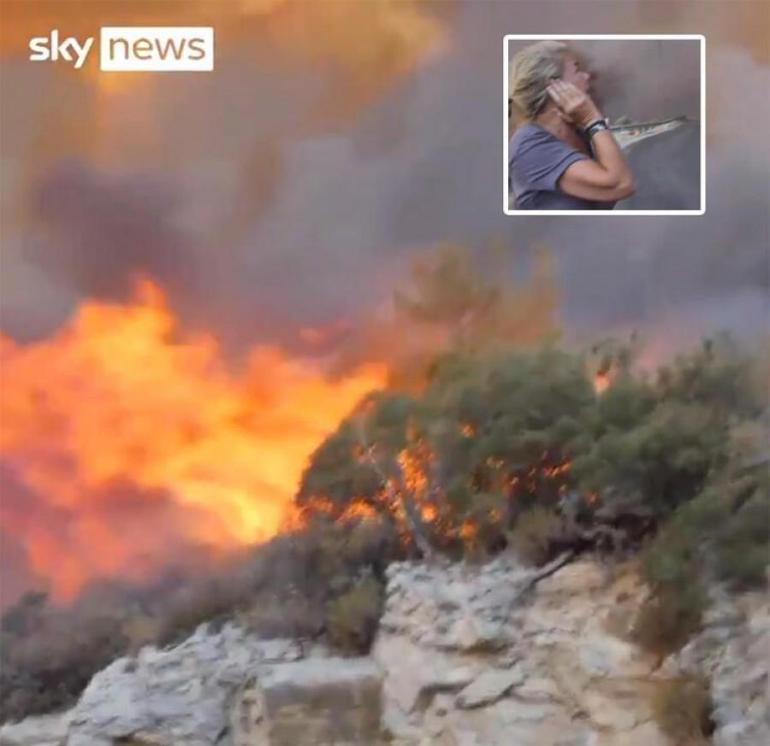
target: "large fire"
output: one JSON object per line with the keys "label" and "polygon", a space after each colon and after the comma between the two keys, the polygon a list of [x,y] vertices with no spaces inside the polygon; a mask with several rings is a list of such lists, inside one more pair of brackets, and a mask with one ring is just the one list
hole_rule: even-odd
{"label": "large fire", "polygon": [[367,365],[346,376],[330,379],[317,363],[295,358],[275,347],[255,346],[242,370],[234,371],[223,361],[217,341],[211,334],[184,335],[158,286],[143,280],[130,304],[89,301],[81,305],[71,322],[50,339],[23,345],[2,337],[3,394],[0,409],[0,453],[14,483],[4,497],[0,529],[22,540],[34,572],[51,581],[54,593],[61,598],[71,597],[90,579],[109,575],[142,576],[166,560],[180,541],[223,549],[263,539],[276,533],[291,514],[292,497],[309,454],[366,392],[383,384],[387,373],[383,366]]}

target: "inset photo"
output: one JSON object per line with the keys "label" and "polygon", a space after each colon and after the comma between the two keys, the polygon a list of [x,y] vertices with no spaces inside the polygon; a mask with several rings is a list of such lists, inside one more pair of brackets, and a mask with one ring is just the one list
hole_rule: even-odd
{"label": "inset photo", "polygon": [[503,117],[504,147],[503,210],[508,215],[702,215],[706,208],[705,179],[705,36],[698,35],[509,35],[504,37],[504,94]]}

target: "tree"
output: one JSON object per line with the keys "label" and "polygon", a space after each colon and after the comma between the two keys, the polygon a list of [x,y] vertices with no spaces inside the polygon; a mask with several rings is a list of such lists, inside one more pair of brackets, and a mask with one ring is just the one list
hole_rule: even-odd
{"label": "tree", "polygon": [[[441,246],[433,255],[416,260],[412,270],[411,288],[395,291],[394,303],[398,316],[408,324],[425,325],[435,328],[444,343],[443,350],[485,349],[492,345],[530,345],[555,335],[558,294],[551,257],[543,247],[534,256],[527,282],[503,284],[480,272],[471,252],[466,248],[450,244]],[[499,260],[501,255],[498,250],[493,263],[496,277],[510,272]]]}
{"label": "tree", "polygon": [[388,515],[401,526],[409,541],[427,555],[430,546],[451,550],[475,542],[489,549],[504,543],[504,534],[521,510],[538,502],[554,506],[570,484],[570,443],[579,431],[584,410],[595,398],[580,357],[547,347],[536,353],[512,352],[446,356],[434,366],[430,384],[420,397],[384,393],[371,397],[318,449],[304,475],[296,502],[305,511],[324,510],[339,518],[356,503]]}
{"label": "tree", "polygon": [[656,378],[639,372],[627,347],[615,347],[606,369],[611,371],[606,388],[593,385],[590,357],[546,345],[530,351],[513,348],[449,351],[434,359],[427,386],[418,395],[384,391],[370,397],[317,451],[303,477],[297,501],[306,512],[321,509],[340,518],[356,504],[388,517],[423,555],[432,548],[453,551],[474,546],[491,552],[504,546],[520,515],[536,506],[568,520],[540,520],[537,525],[562,526],[546,543],[546,548],[570,541],[616,547],[637,541],[678,508],[691,500],[728,466],[734,447],[733,431],[752,413],[759,411],[744,391],[744,362],[708,344],[662,369]]}

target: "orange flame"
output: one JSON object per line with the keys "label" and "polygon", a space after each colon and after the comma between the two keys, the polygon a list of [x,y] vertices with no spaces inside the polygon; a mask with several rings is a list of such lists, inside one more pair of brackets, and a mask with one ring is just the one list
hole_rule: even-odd
{"label": "orange flame", "polygon": [[600,371],[595,374],[593,378],[593,383],[594,391],[598,394],[602,393],[610,386],[611,379],[609,371]]}
{"label": "orange flame", "polygon": [[[223,362],[216,339],[209,334],[182,335],[160,288],[147,280],[139,285],[133,302],[123,305],[90,301],[82,305],[68,326],[47,340],[22,345],[0,337],[0,357],[3,369],[3,395],[0,404],[0,453],[23,485],[57,515],[67,516],[67,526],[29,521],[29,506],[18,509],[24,520],[3,513],[0,527],[24,541],[33,570],[52,581],[55,595],[70,598],[92,577],[135,574],[148,552],[163,555],[164,532],[222,549],[264,539],[278,532],[291,512],[292,498],[308,456],[365,393],[385,382],[385,366],[364,365],[348,376],[332,380],[313,362],[291,358],[278,347],[254,347],[243,370],[235,372]],[[109,510],[115,483],[129,483],[142,500],[164,505],[164,517],[151,518],[144,534],[127,539]]]}

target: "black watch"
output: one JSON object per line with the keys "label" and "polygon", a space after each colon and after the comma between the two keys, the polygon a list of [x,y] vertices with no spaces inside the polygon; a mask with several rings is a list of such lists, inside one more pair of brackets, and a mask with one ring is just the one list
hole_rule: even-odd
{"label": "black watch", "polygon": [[606,119],[602,118],[594,121],[584,128],[584,133],[587,139],[591,139],[598,131],[604,130],[608,130],[609,126]]}

